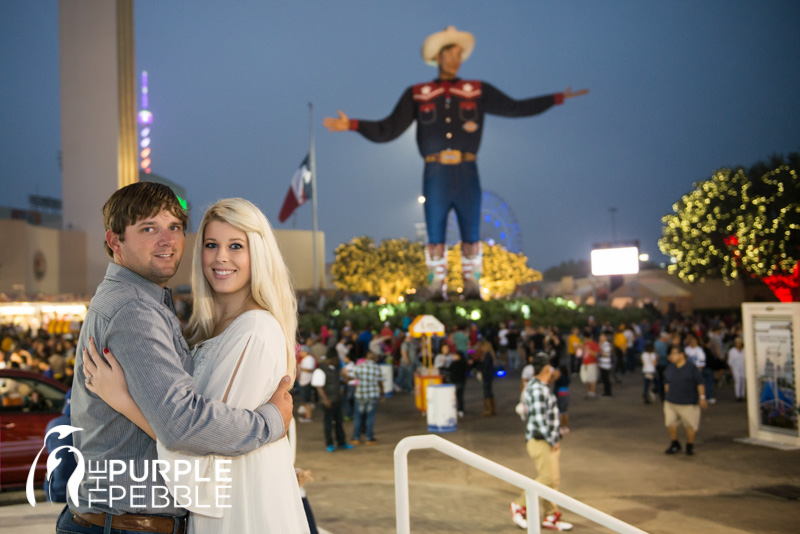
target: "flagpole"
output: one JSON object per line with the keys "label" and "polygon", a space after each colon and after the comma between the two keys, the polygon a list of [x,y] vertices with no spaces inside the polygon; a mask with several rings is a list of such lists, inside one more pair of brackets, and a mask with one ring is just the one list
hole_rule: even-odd
{"label": "flagpole", "polygon": [[310,101],[308,104],[309,110],[309,133],[310,137],[309,162],[311,176],[312,202],[312,245],[313,249],[312,253],[314,288],[315,296],[319,291],[318,254],[317,247],[317,233],[318,229],[317,212],[316,164],[315,163],[315,150],[313,130],[313,105]]}

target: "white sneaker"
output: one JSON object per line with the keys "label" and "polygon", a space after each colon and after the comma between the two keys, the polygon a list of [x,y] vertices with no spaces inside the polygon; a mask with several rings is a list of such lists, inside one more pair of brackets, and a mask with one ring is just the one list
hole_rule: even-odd
{"label": "white sneaker", "polygon": [[512,516],[512,520],[515,525],[522,529],[527,529],[526,508],[518,505],[513,501],[510,506]]}
{"label": "white sneaker", "polygon": [[573,528],[573,524],[560,520],[561,514],[560,512],[554,512],[556,513],[546,516],[542,524],[542,527],[547,529],[561,531],[571,531]]}

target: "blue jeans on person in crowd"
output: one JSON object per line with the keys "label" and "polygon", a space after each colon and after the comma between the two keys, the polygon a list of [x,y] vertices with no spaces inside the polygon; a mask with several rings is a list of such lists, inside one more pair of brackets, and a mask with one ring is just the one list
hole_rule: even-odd
{"label": "blue jeans on person in crowd", "polygon": [[483,394],[483,398],[486,399],[494,398],[492,387],[493,377],[487,377],[485,374],[483,377],[482,386]]}
{"label": "blue jeans on person in crowd", "polygon": [[398,372],[397,377],[395,383],[399,388],[405,392],[410,392],[414,390],[413,381],[413,370],[411,365],[406,365],[400,364],[397,371]]}
{"label": "blue jeans on person in crowd", "polygon": [[[141,532],[140,530],[114,529],[111,528],[111,520],[113,516],[107,515],[106,527],[93,525],[85,526],[83,521],[79,519],[77,523],[73,519],[73,514],[69,508],[69,506],[65,506],[60,515],[57,521],[56,530],[56,534],[135,534]],[[176,521],[176,529],[178,524]]]}
{"label": "blue jeans on person in crowd", "polygon": [[354,398],[355,386],[352,384],[348,384],[345,386],[344,401],[344,413],[346,418],[352,419],[354,412],[354,406],[355,402]]}
{"label": "blue jeans on person in crowd", "polygon": [[708,399],[715,399],[715,390],[714,392],[715,382],[714,371],[707,366],[702,369],[702,374],[704,381],[705,389],[705,393]]}
{"label": "blue jeans on person in crowd", "polygon": [[355,407],[354,418],[353,435],[352,440],[356,441],[360,439],[362,424],[365,420],[366,425],[365,434],[368,441],[374,441],[374,426],[376,409],[379,401],[378,397],[371,399],[357,399]]}
{"label": "blue jeans on person in crowd", "polygon": [[518,350],[515,348],[510,348],[509,346],[508,353],[508,362],[509,372],[513,372],[517,370],[520,366],[520,362]]}

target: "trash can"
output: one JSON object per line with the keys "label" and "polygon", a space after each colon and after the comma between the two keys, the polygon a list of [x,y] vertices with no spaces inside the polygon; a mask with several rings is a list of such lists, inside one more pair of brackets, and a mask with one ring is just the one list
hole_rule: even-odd
{"label": "trash can", "polygon": [[423,412],[426,412],[427,408],[426,397],[426,388],[430,385],[437,385],[442,384],[443,378],[439,375],[424,375],[419,373],[415,373],[414,378],[415,404],[418,409]]}
{"label": "trash can", "polygon": [[428,385],[426,394],[428,406],[427,417],[428,431],[441,433],[446,432],[454,432],[457,428],[457,419],[456,396],[455,385],[449,384],[442,384],[438,385]]}

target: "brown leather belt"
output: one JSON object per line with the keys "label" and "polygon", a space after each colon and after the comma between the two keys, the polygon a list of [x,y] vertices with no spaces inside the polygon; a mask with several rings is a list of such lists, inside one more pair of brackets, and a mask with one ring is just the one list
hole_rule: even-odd
{"label": "brown leather belt", "polygon": [[459,150],[444,150],[440,152],[426,155],[424,159],[426,163],[438,162],[444,165],[455,165],[464,162],[472,162],[476,161],[476,154],[467,152],[463,152]]}
{"label": "brown leather belt", "polygon": [[[111,527],[113,529],[125,530],[137,532],[145,532],[163,534],[185,534],[186,528],[186,518],[178,518],[150,515],[123,514],[112,516]],[[80,513],[72,511],[73,515],[73,521],[78,524],[85,527],[96,526],[105,527],[106,514]]]}

